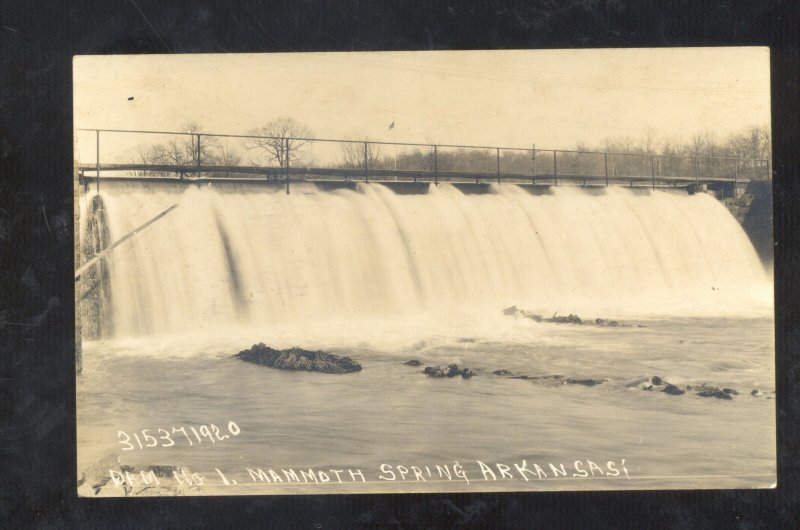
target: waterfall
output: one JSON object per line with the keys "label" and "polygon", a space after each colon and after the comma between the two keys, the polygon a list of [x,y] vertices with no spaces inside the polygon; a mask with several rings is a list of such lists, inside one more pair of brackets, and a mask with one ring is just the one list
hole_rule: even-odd
{"label": "waterfall", "polygon": [[176,202],[178,208],[113,251],[105,261],[111,294],[108,319],[116,337],[219,330],[228,325],[266,327],[288,323],[305,324],[365,320],[392,323],[419,317],[446,321],[497,314],[508,304],[543,313],[575,313],[585,316],[748,314],[771,310],[771,284],[746,234],[721,202],[704,193],[690,195],[678,190],[558,187],[537,194],[511,184],[491,185],[487,194],[466,194],[450,184],[431,185],[425,194],[400,194],[383,185],[358,183],[354,189],[321,190],[311,183],[296,184],[289,195],[274,187],[230,183],[193,185],[138,182],[104,184],[102,193],[108,241],[114,241]]}

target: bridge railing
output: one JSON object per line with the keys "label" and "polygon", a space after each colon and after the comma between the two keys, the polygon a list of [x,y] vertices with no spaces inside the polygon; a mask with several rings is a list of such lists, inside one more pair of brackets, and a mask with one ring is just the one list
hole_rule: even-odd
{"label": "bridge railing", "polygon": [[174,132],[109,129],[78,129],[76,133],[76,157],[84,175],[107,176],[122,173],[139,177],[202,176],[229,177],[258,176],[287,181],[311,174],[315,179],[366,180],[375,179],[405,181],[422,179],[434,181],[527,181],[558,184],[559,180],[605,183],[616,181],[644,183],[682,182],[718,180],[741,181],[770,179],[770,160],[726,157],[540,149],[533,145],[529,148],[389,142],[378,141],[216,134],[199,131]]}

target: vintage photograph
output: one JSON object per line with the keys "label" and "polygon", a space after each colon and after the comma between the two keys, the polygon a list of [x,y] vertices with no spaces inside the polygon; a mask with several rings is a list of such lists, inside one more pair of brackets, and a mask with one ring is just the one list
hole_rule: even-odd
{"label": "vintage photograph", "polygon": [[770,52],[765,47],[81,56],[73,60],[77,428],[77,492],[82,497],[765,488],[776,487]]}

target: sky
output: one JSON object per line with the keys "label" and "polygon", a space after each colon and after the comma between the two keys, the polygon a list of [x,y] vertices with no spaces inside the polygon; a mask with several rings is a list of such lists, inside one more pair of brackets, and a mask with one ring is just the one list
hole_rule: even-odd
{"label": "sky", "polygon": [[[605,138],[627,136],[639,140],[648,128],[656,132],[656,140],[690,138],[693,133],[711,132],[722,139],[749,126],[770,124],[769,49],[761,47],[717,48],[383,52],[81,56],[74,58],[74,127],[174,131],[196,122],[206,132],[244,134],[278,117],[291,117],[307,125],[315,137],[497,146],[570,149],[580,142],[598,147]],[[79,158],[90,160],[94,157],[94,135],[77,133]],[[105,140],[105,149],[122,149],[111,141]]]}

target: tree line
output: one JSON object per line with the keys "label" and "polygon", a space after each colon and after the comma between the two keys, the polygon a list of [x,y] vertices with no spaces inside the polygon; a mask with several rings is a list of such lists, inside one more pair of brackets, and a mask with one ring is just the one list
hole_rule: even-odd
{"label": "tree line", "polygon": [[[501,174],[550,175],[556,171],[563,175],[590,175],[629,176],[634,175],[689,176],[697,174],[705,177],[737,173],[762,179],[766,176],[767,164],[750,160],[768,160],[771,153],[771,135],[767,126],[752,126],[721,139],[711,131],[692,135],[688,140],[674,137],[660,137],[653,128],[645,128],[639,137],[623,136],[608,138],[594,146],[579,142],[570,150],[557,151],[534,149],[518,149],[436,148],[424,146],[399,146],[371,143],[368,138],[338,144],[338,155],[330,155],[323,166],[354,169],[407,170],[495,174],[499,170]],[[203,166],[234,166],[249,165],[282,168],[312,163],[314,155],[310,148],[312,133],[309,127],[291,118],[277,118],[250,132],[238,149],[219,137],[205,135],[197,123],[184,126],[186,135],[158,143],[139,146],[135,162],[148,165],[195,166],[199,160]],[[148,171],[149,175],[168,173]]]}

